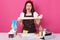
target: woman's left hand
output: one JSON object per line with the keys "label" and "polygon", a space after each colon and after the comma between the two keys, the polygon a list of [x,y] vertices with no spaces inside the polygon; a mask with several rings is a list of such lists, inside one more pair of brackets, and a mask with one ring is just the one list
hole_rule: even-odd
{"label": "woman's left hand", "polygon": [[40,19],[35,19],[35,23],[39,25],[40,23]]}

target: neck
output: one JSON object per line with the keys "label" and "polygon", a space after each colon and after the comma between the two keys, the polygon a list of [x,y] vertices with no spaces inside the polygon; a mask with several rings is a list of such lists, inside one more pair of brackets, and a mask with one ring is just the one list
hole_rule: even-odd
{"label": "neck", "polygon": [[32,11],[27,11],[27,14],[30,14],[31,12]]}

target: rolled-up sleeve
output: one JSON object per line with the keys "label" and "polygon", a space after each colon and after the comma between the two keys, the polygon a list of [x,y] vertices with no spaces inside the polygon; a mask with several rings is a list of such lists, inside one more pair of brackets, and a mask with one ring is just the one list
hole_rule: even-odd
{"label": "rolled-up sleeve", "polygon": [[23,18],[21,17],[24,17],[24,13],[22,11],[19,16],[19,17]]}
{"label": "rolled-up sleeve", "polygon": [[38,17],[39,14],[36,12],[34,12],[34,17]]}

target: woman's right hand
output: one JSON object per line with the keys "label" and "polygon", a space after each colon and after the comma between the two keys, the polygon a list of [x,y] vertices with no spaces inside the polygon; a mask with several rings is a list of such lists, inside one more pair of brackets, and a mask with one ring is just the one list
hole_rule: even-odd
{"label": "woman's right hand", "polygon": [[23,26],[22,20],[20,20],[20,25]]}
{"label": "woman's right hand", "polygon": [[20,21],[20,17],[18,17],[17,21]]}
{"label": "woman's right hand", "polygon": [[22,19],[21,20],[19,16],[17,20],[20,25],[23,26]]}

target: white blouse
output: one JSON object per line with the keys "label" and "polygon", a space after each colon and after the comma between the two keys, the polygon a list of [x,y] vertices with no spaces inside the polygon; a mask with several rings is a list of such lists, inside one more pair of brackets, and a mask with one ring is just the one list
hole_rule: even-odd
{"label": "white blouse", "polygon": [[[34,12],[33,15],[33,17],[38,17],[38,13],[36,12]],[[21,12],[19,17],[24,17],[24,12]],[[28,14],[25,15],[32,15],[32,13]]]}

